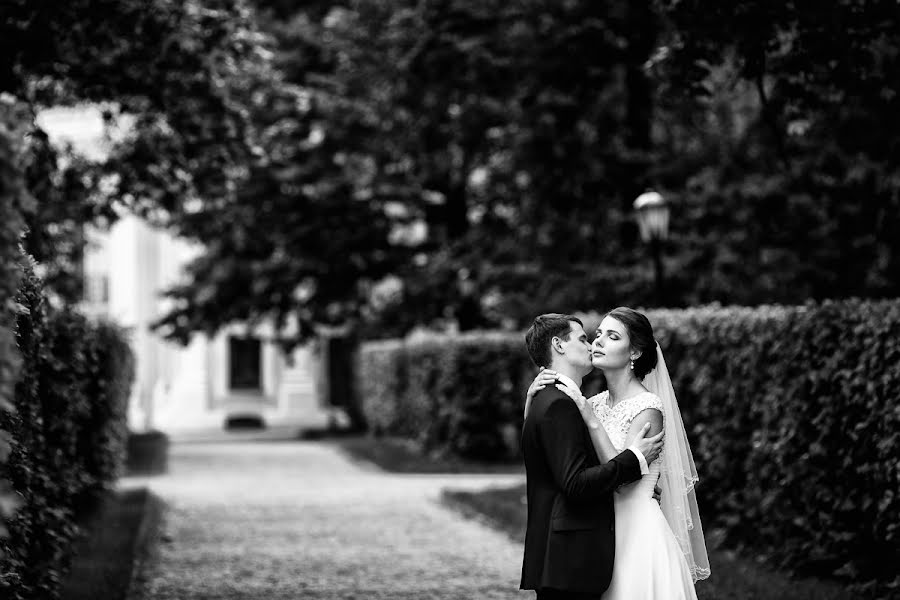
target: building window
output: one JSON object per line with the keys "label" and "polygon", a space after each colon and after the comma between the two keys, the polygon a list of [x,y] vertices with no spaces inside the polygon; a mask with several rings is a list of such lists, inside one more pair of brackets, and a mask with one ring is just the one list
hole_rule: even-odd
{"label": "building window", "polygon": [[229,337],[229,364],[230,386],[232,390],[262,390],[261,371],[261,344],[258,339],[248,338]]}

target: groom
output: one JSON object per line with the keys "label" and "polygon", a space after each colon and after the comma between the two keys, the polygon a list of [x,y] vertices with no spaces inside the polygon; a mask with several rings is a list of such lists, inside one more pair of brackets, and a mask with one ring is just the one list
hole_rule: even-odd
{"label": "groom", "polygon": [[[574,401],[554,386],[547,386],[535,395],[524,423],[521,440],[527,479],[527,526],[520,589],[537,590],[537,600],[600,598],[611,581],[615,547],[613,492],[619,486],[636,480],[648,471],[647,464],[657,458],[662,446],[662,433],[646,439],[647,427],[633,445],[605,464],[600,464],[590,439],[588,430]],[[525,336],[527,349],[535,365],[547,366],[557,372],[561,381],[580,389],[583,377],[591,371],[591,348],[581,321],[574,316],[552,313],[537,316]]]}

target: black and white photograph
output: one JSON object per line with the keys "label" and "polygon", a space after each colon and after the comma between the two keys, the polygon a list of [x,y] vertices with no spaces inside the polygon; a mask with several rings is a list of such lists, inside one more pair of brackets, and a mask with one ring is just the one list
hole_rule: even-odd
{"label": "black and white photograph", "polygon": [[900,600],[900,2],[894,0],[86,0],[0,0],[0,599],[18,600]]}

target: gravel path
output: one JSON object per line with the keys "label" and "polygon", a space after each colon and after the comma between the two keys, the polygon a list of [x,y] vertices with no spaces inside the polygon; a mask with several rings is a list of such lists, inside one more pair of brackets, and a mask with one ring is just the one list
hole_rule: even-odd
{"label": "gravel path", "polygon": [[517,591],[522,548],[504,535],[458,515],[437,503],[441,488],[472,489],[522,482],[522,475],[394,475],[352,461],[329,445],[313,442],[273,442],[233,443],[175,444],[170,451],[170,473],[149,479],[125,478],[123,485],[147,485],[166,502],[160,544],[140,574],[135,597],[148,600],[193,599],[385,599],[408,600],[476,598],[530,600],[534,593]]}

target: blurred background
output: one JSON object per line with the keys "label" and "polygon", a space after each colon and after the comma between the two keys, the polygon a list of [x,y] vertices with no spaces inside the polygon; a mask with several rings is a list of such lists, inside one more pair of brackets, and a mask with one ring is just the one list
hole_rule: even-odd
{"label": "blurred background", "polygon": [[[521,350],[522,331],[541,312],[578,313],[590,330],[604,312],[620,304],[645,309],[676,360],[686,422],[722,498],[707,509],[738,546],[752,536],[739,528],[751,482],[728,475],[766,463],[746,454],[789,437],[798,457],[832,457],[849,422],[882,441],[847,459],[846,466],[896,464],[897,435],[886,428],[900,419],[888,399],[896,397],[900,282],[900,40],[900,12],[894,0],[806,2],[635,0],[352,0],[344,3],[249,0],[68,2],[61,6],[12,0],[0,6],[0,175],[4,318],[2,409],[40,396],[40,383],[85,359],[82,380],[95,382],[107,334],[130,348],[131,361],[110,371],[117,443],[114,464],[138,434],[188,435],[250,425],[294,432],[365,432],[412,441],[417,451],[489,462],[516,458],[521,399],[534,371]],[[895,465],[847,488],[878,489],[840,509],[840,501],[798,491],[783,522],[806,531],[822,525],[800,519],[825,503],[847,522],[829,543],[801,540],[787,552],[795,563],[887,593],[887,564],[899,556]],[[787,415],[809,410],[810,420],[831,399],[841,408],[811,431],[783,428]],[[22,419],[6,418],[2,458],[24,451]],[[777,557],[786,541],[773,530],[760,553]],[[856,508],[865,505],[871,516],[860,539]],[[64,355],[66,335],[90,345]],[[481,391],[485,379],[498,384],[503,401]],[[12,514],[14,494],[1,495],[0,514]],[[114,468],[91,481],[101,488],[115,481]],[[797,402],[780,414],[774,407],[785,393]],[[888,563],[856,559],[866,546]],[[799,490],[820,475],[795,474]],[[806,562],[801,557],[823,544],[830,549]],[[79,388],[87,412],[96,393]],[[717,462],[733,442],[735,462]],[[835,549],[853,537],[856,550]]]}
{"label": "blurred background", "polygon": [[[149,357],[137,367],[142,406],[197,392],[179,390],[158,340],[187,341],[223,331],[252,333],[289,351],[332,327],[361,339],[403,336],[415,330],[523,329],[539,312],[605,311],[617,305],[681,307],[700,304],[801,304],[811,299],[897,296],[900,274],[897,144],[896,7],[892,2],[843,2],[775,8],[751,1],[723,9],[704,2],[495,3],[430,2],[256,3],[123,4],[94,14],[75,3],[57,15],[13,2],[5,11],[3,90],[36,117],[28,136],[27,186],[39,204],[28,215],[24,244],[54,301],[137,324],[135,343]],[[225,390],[224,377],[259,361],[269,346],[210,337],[189,347],[210,365],[191,385]],[[289,376],[274,354],[236,384],[277,396],[284,376],[308,392],[302,371]],[[666,214],[659,231],[640,231],[634,199],[654,189]]]}

